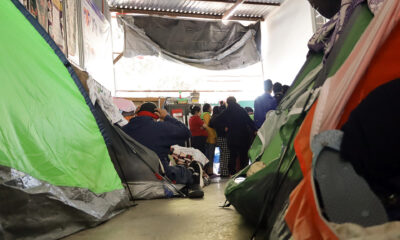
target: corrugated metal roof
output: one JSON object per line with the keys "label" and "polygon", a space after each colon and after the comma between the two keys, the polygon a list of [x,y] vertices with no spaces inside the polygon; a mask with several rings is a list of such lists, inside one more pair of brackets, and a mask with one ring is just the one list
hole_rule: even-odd
{"label": "corrugated metal roof", "polygon": [[[236,1],[208,0],[108,0],[109,6],[113,9],[139,10],[141,11],[173,13],[180,14],[192,14],[208,16],[222,16],[225,12],[231,8]],[[239,6],[233,15],[235,17],[259,18],[264,17],[272,10],[279,6],[284,0],[248,0]],[[277,6],[263,5],[261,4],[276,4]]]}

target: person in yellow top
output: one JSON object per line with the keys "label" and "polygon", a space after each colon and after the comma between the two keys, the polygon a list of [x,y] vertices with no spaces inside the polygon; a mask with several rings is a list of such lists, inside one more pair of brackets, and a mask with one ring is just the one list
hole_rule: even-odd
{"label": "person in yellow top", "polygon": [[211,115],[212,109],[210,104],[207,103],[203,105],[203,113],[201,114],[201,118],[207,126],[206,129],[208,133],[208,136],[206,142],[206,156],[209,160],[210,161],[205,167],[206,172],[209,176],[214,175],[213,170],[213,164],[215,151],[216,141],[217,136],[215,130],[209,126]]}

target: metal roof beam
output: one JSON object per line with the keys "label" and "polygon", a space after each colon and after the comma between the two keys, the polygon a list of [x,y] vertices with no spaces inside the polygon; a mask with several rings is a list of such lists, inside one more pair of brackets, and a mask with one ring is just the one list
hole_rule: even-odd
{"label": "metal roof beam", "polygon": [[[176,12],[171,12],[152,10],[144,10],[125,8],[111,8],[110,11],[125,14],[142,14],[154,16],[159,16],[180,17],[196,18],[205,19],[209,19],[222,20],[222,14],[215,14],[217,15],[209,14],[196,14],[192,13]],[[236,16],[232,16],[227,20],[234,21],[264,21],[263,17],[256,17]]]}
{"label": "metal roof beam", "polygon": [[231,7],[226,11],[224,13],[222,17],[223,20],[228,20],[237,10],[242,3],[243,5],[244,0],[237,0],[232,7]]}
{"label": "metal roof beam", "polygon": [[[278,2],[256,2],[244,1],[243,4],[246,5],[251,5],[268,6],[279,6],[282,4]],[[232,1],[216,0],[195,0],[193,1],[200,2],[213,2],[217,3],[234,4],[235,2],[236,1]]]}

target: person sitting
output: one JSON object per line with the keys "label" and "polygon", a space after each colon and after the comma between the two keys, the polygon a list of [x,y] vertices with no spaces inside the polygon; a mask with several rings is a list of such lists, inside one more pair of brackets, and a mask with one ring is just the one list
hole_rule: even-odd
{"label": "person sitting", "polygon": [[258,130],[261,127],[265,120],[267,112],[271,110],[275,110],[275,109],[277,105],[276,100],[275,98],[271,96],[272,88],[272,81],[268,79],[268,80],[264,81],[264,90],[265,90],[264,94],[260,96],[255,100],[254,108],[254,120]]}
{"label": "person sitting", "polygon": [[[190,137],[190,132],[186,126],[182,123],[170,116],[165,109],[158,109],[155,104],[148,102],[140,106],[135,117],[130,120],[129,123],[122,128],[124,132],[137,141],[155,152],[160,159],[165,171],[167,177],[172,181],[178,184],[183,184],[187,186],[189,190],[188,193],[189,197],[194,198],[203,197],[204,193],[200,186],[200,179],[202,176],[202,171],[201,166],[198,162],[193,161],[189,168],[182,166],[170,166],[168,155],[170,152],[170,146],[177,144],[181,144]],[[159,119],[164,121],[156,121]]]}

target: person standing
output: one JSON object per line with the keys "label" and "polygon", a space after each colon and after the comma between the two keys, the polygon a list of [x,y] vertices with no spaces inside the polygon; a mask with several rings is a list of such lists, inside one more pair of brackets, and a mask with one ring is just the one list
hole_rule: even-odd
{"label": "person standing", "polygon": [[220,113],[222,112],[221,107],[217,106],[216,105],[213,109],[213,114],[210,121],[210,126],[215,129],[217,136],[216,146],[219,147],[220,151],[220,162],[219,173],[221,177],[229,177],[228,162],[229,164],[230,158],[230,154],[227,142],[226,133],[225,129],[227,128],[226,124],[225,123],[221,121],[217,122],[215,121]]}
{"label": "person standing", "polygon": [[245,107],[245,109],[251,119],[254,121],[254,110],[250,107]]}
{"label": "person standing", "polygon": [[208,134],[205,146],[206,157],[208,158],[210,162],[205,166],[206,173],[211,176],[212,175],[214,175],[213,170],[213,164],[215,152],[216,140],[216,130],[211,127],[210,126],[211,115],[212,109],[210,104],[207,103],[203,105],[203,113],[201,114],[201,118],[204,122],[207,127],[206,128]]}
{"label": "person standing", "polygon": [[284,97],[286,93],[290,87],[287,85],[283,85],[282,88],[282,94]]}
{"label": "person standing", "polygon": [[271,96],[272,88],[273,87],[272,82],[270,79],[264,81],[264,94],[260,96],[255,100],[254,108],[254,119],[257,129],[261,127],[265,120],[267,112],[271,110],[275,110],[277,103],[275,98]]}
{"label": "person standing", "polygon": [[283,91],[282,84],[278,82],[277,82],[273,84],[273,89],[274,97],[276,101],[276,102],[278,106],[283,97]]}
{"label": "person standing", "polygon": [[[236,101],[235,97],[229,97],[227,100],[227,109],[217,116],[215,120],[215,124],[225,125],[226,126],[225,130],[227,134],[227,140],[228,146],[230,153],[230,159],[228,165],[229,174],[232,175],[236,174],[239,171],[247,166],[249,162],[248,153],[251,144],[255,134],[257,130],[255,123],[251,119],[247,113]],[[237,164],[240,167],[237,170]]]}
{"label": "person standing", "polygon": [[207,126],[200,117],[201,113],[200,107],[195,105],[191,105],[190,110],[192,115],[190,119],[189,120],[189,125],[192,136],[191,141],[191,146],[199,150],[205,155],[206,155],[205,144],[206,146],[206,141],[208,134],[206,130]]}

